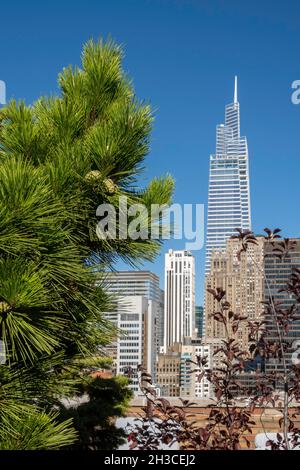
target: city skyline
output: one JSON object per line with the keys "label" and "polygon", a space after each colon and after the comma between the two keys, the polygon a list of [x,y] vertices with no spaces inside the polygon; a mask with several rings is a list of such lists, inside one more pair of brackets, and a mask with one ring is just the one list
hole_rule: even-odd
{"label": "city skyline", "polygon": [[[141,184],[162,173],[172,173],[176,181],[174,200],[179,203],[207,203],[209,156],[214,150],[215,124],[223,120],[223,106],[232,99],[232,81],[235,74],[239,76],[239,98],[243,108],[243,129],[247,130],[250,157],[252,229],[259,234],[265,226],[282,228],[285,236],[298,237],[300,230],[300,221],[296,218],[298,195],[298,178],[300,166],[298,133],[300,113],[300,107],[291,102],[292,83],[299,78],[298,53],[297,47],[300,27],[298,20],[300,5],[295,3],[292,8],[282,8],[271,1],[259,2],[255,0],[247,5],[237,1],[225,2],[214,0],[209,2],[156,0],[138,0],[102,2],[87,0],[84,9],[78,4],[59,3],[53,0],[52,7],[32,1],[28,4],[19,2],[17,10],[13,4],[4,4],[1,11],[3,19],[0,32],[1,56],[0,79],[6,82],[7,101],[13,98],[31,103],[42,94],[56,94],[58,90],[56,76],[66,64],[78,64],[82,44],[92,37],[111,37],[124,46],[124,68],[133,79],[138,98],[149,101],[155,112],[150,154],[147,160],[147,173]],[[146,263],[141,268],[153,271],[163,280],[164,254],[169,248],[182,250],[184,241],[172,240],[165,243],[160,255],[154,263]],[[196,288],[196,304],[202,304],[204,288],[204,271],[205,249],[195,253],[197,283]],[[129,269],[126,265],[119,263],[115,269]],[[13,18],[15,28],[9,27]]]}
{"label": "city skyline", "polygon": [[275,2],[271,0],[139,0],[23,2],[16,0],[1,5],[0,52],[0,206],[1,210],[0,329],[0,447],[13,461],[16,451],[38,456],[51,449],[55,455],[87,453],[107,465],[197,465],[206,455],[214,461],[216,452],[300,450],[300,233],[299,202],[300,149],[299,140],[300,100],[300,74],[298,56],[300,2]]}

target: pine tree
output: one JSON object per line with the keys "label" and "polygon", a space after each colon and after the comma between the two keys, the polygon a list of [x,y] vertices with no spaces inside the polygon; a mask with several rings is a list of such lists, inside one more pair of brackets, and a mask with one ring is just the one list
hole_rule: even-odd
{"label": "pine tree", "polygon": [[[101,347],[105,346],[116,332],[102,314],[111,308],[110,298],[105,291],[104,274],[119,258],[133,265],[146,260],[153,260],[160,250],[161,240],[143,239],[99,239],[96,234],[97,217],[96,210],[100,204],[112,204],[119,215],[119,196],[127,196],[128,203],[143,204],[148,208],[153,204],[170,204],[174,184],[170,176],[155,179],[142,189],[138,184],[145,157],[149,151],[149,138],[153,119],[150,107],[137,101],[132,84],[122,70],[122,49],[111,41],[105,43],[89,41],[83,48],[81,68],[66,67],[59,76],[60,95],[49,98],[43,97],[31,106],[13,100],[0,112],[0,338],[5,348],[6,360],[0,367],[0,448],[46,449],[69,445],[77,439],[72,422],[68,420],[62,422],[55,411],[62,397],[72,396],[81,389],[87,362],[96,364],[101,356]],[[150,216],[140,224],[150,225]],[[37,436],[32,429],[40,429]]]}

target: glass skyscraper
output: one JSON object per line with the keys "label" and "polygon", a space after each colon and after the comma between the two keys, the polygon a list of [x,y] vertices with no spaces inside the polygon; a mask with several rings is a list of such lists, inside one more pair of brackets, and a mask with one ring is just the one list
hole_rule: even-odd
{"label": "glass skyscraper", "polygon": [[251,229],[250,193],[249,184],[249,176],[248,153],[247,138],[240,135],[240,110],[237,93],[237,77],[235,77],[234,96],[233,103],[227,105],[225,109],[225,124],[218,125],[216,131],[216,153],[210,156],[209,191],[208,198],[207,230],[206,239],[206,273],[210,268],[210,262],[212,251],[224,251],[226,246],[226,240],[235,233],[234,228]]}

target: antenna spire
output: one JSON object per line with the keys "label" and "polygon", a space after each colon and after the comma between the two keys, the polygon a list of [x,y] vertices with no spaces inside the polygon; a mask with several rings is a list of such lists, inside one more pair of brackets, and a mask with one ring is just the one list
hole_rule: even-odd
{"label": "antenna spire", "polygon": [[237,94],[237,76],[235,76],[234,92],[234,103],[235,105],[238,101]]}

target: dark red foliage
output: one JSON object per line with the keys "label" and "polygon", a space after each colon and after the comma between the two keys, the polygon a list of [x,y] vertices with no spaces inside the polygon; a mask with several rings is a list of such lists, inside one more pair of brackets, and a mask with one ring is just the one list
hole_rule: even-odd
{"label": "dark red foliage", "polygon": [[[176,441],[184,450],[240,450],[242,446],[251,449],[251,443],[248,437],[253,431],[254,422],[252,416],[255,409],[259,408],[263,411],[266,406],[276,407],[282,410],[282,416],[279,420],[276,440],[269,440],[266,445],[273,450],[287,450],[300,444],[300,431],[293,422],[300,416],[300,407],[294,407],[292,413],[287,403],[300,401],[300,367],[294,366],[282,374],[274,373],[268,374],[257,369],[253,388],[245,387],[239,379],[246,363],[258,355],[284,362],[284,358],[288,345],[284,338],[293,322],[299,319],[300,289],[300,269],[294,268],[289,283],[281,292],[288,292],[294,300],[292,305],[287,308],[282,306],[282,302],[275,302],[271,295],[263,305],[264,310],[261,321],[249,321],[247,315],[233,313],[226,298],[226,292],[221,288],[207,290],[218,304],[218,309],[212,315],[214,320],[223,324],[228,337],[220,342],[220,346],[214,353],[222,356],[221,366],[212,370],[204,369],[208,358],[198,356],[193,363],[197,366],[192,373],[197,373],[197,380],[202,380],[204,376],[210,381],[214,389],[215,401],[211,408],[206,424],[199,426],[193,414],[193,404],[187,400],[181,400],[181,406],[173,406],[167,398],[157,398],[154,390],[151,386],[152,382],[151,378],[141,366],[140,386],[148,404],[143,408],[143,413],[137,420],[137,424],[131,427],[128,438],[131,443],[131,448],[147,450],[157,450],[161,444],[170,445]],[[265,227],[265,237],[272,245],[272,253],[267,256],[288,257],[296,244],[288,239],[279,240],[280,229],[271,230]],[[257,239],[252,231],[237,229],[238,234],[232,238],[238,239],[241,246],[237,256],[241,260],[241,254],[247,252],[249,244],[257,244]],[[249,351],[242,351],[236,338],[242,322],[247,322]],[[272,317],[277,327],[278,336],[275,341],[268,340],[267,325],[264,315]],[[281,383],[284,391],[284,404],[281,403],[280,398],[275,389],[275,383]],[[247,401],[246,405],[238,404],[237,398],[243,396]]]}

